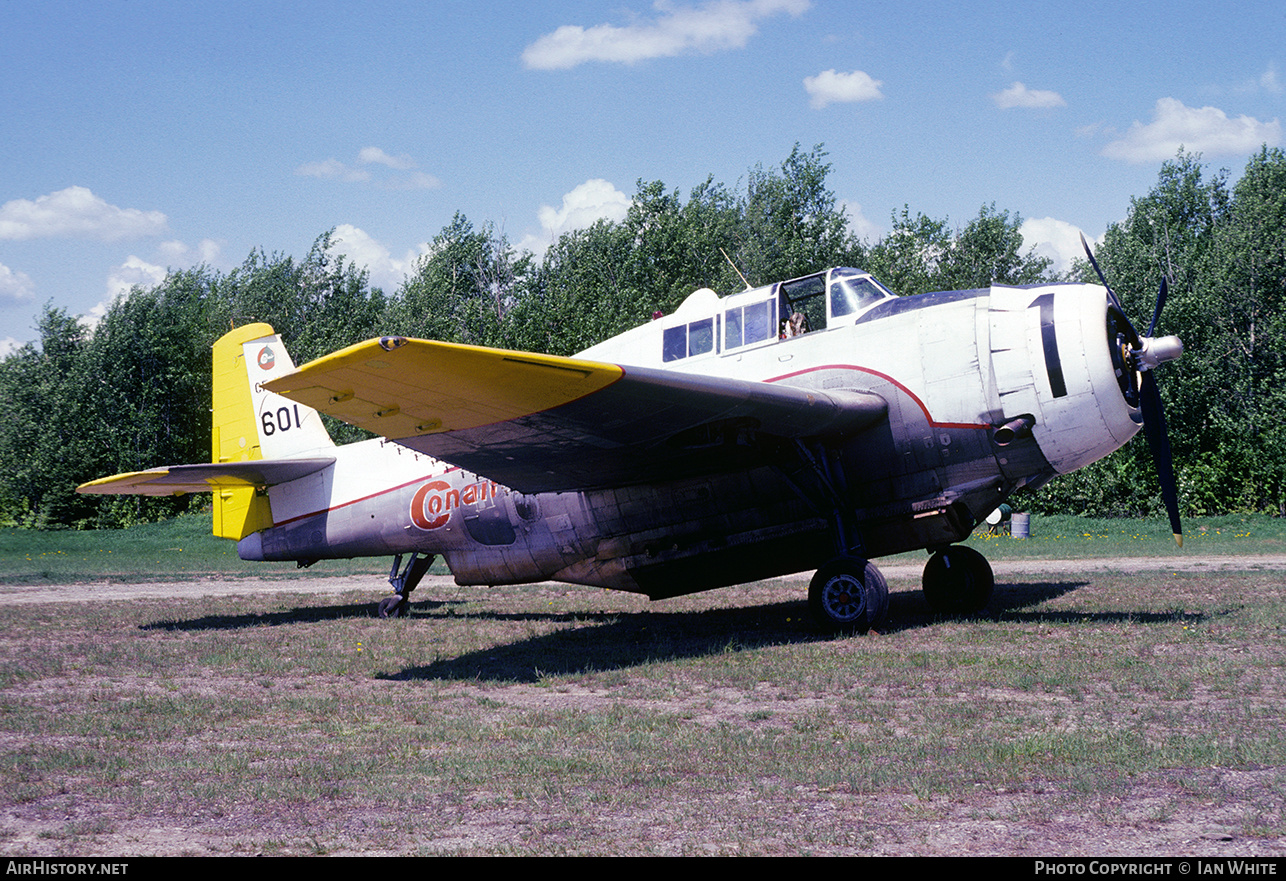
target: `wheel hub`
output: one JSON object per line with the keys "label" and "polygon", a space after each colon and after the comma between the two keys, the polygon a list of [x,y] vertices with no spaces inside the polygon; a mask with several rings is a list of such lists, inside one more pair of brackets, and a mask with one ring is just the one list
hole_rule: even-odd
{"label": "wheel hub", "polygon": [[828,609],[837,620],[848,621],[854,620],[861,615],[864,607],[864,587],[850,576],[838,576],[828,581],[824,588],[823,599]]}

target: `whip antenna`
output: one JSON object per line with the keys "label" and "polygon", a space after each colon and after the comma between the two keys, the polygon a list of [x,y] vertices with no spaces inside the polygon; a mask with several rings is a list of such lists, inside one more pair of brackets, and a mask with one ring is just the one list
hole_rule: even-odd
{"label": "whip antenna", "polygon": [[751,290],[752,286],[738,268],[723,248],[721,246],[719,249],[721,253],[745,285],[745,290]]}

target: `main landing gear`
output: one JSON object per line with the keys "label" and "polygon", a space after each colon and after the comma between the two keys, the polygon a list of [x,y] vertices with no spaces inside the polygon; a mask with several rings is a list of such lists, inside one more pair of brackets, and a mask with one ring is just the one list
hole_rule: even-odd
{"label": "main landing gear", "polygon": [[[828,630],[864,634],[882,623],[888,611],[888,585],[883,575],[873,563],[860,557],[841,556],[834,559],[817,571],[810,584],[809,595],[810,609],[817,622]],[[994,586],[994,575],[986,558],[970,547],[950,546],[933,552],[923,571],[922,584],[926,601],[935,613],[949,615],[965,615],[979,613],[990,600]]]}
{"label": "main landing gear", "polygon": [[963,546],[950,546],[934,552],[924,569],[922,581],[924,595],[931,609],[936,613],[950,615],[968,615],[982,611],[990,600],[994,586],[994,577],[991,567],[983,555],[971,548]]}
{"label": "main landing gear", "polygon": [[870,561],[855,557],[838,557],[819,569],[810,583],[809,595],[810,609],[815,619],[825,628],[836,631],[849,631],[863,634],[883,621],[888,609],[888,584],[879,569]]}
{"label": "main landing gear", "polygon": [[433,554],[422,556],[417,552],[412,554],[405,567],[401,568],[402,554],[396,555],[392,565],[392,569],[388,580],[394,589],[394,594],[384,598],[379,602],[378,611],[379,618],[406,617],[409,609],[409,596],[427,572],[435,558]]}

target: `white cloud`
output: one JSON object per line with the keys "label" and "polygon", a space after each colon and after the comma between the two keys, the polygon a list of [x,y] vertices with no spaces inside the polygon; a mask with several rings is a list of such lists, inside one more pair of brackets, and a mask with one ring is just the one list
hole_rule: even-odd
{"label": "white cloud", "polygon": [[1033,249],[1038,256],[1047,257],[1053,261],[1052,270],[1061,273],[1069,271],[1075,259],[1084,257],[1084,251],[1080,242],[1081,230],[1073,224],[1050,217],[1038,219],[1027,219],[1022,222],[1019,231],[1023,238],[1024,250]]}
{"label": "white cloud", "polygon": [[[1278,74],[1275,62],[1269,62],[1263,72],[1257,76],[1238,83],[1230,90],[1232,93],[1241,95],[1262,93],[1279,94],[1284,90]],[[1224,90],[1215,86],[1207,88],[1207,93],[1215,95],[1223,94]]]}
{"label": "white cloud", "polygon": [[120,297],[126,296],[136,287],[147,289],[153,288],[163,282],[167,276],[167,270],[163,267],[149,263],[131,254],[125,262],[110,271],[107,281],[105,298],[80,317],[80,322],[92,330],[104,318],[113,302]]}
{"label": "white cloud", "polygon": [[146,289],[152,288],[164,281],[167,276],[166,268],[143,260],[131,254],[125,262],[114,268],[109,275],[107,286],[108,302],[116,296],[127,293],[136,286]]}
{"label": "white cloud", "polygon": [[1230,119],[1224,111],[1214,107],[1190,108],[1173,98],[1162,98],[1156,102],[1152,122],[1146,125],[1135,121],[1125,136],[1106,145],[1101,152],[1106,157],[1136,163],[1163,161],[1174,157],[1180,148],[1207,156],[1251,153],[1264,144],[1277,147],[1282,141],[1282,128],[1279,120],[1265,122],[1246,116]]}
{"label": "white cloud", "polygon": [[121,208],[110,204],[84,187],[73,186],[32,200],[14,199],[0,206],[0,239],[21,240],[52,237],[82,237],[111,241],[162,234],[167,227],[167,219],[163,212]]}
{"label": "white cloud", "polygon": [[612,62],[629,64],[653,58],[674,56],[690,52],[706,53],[743,47],[757,31],[759,20],[783,13],[798,16],[811,6],[810,0],[713,0],[694,8],[658,0],[652,5],[656,15],[650,19],[638,19],[625,26],[602,24],[587,28],[576,25],[565,25],[539,38],[523,51],[522,60],[526,68],[544,70],[569,69],[586,62]]}
{"label": "white cloud", "polygon": [[991,98],[998,108],[1003,109],[1023,108],[1028,109],[1045,109],[1066,106],[1066,101],[1057,92],[1045,90],[1036,90],[1027,88],[1023,83],[1015,81],[1009,88],[992,94]]}
{"label": "white cloud", "polygon": [[[433,175],[417,170],[417,162],[408,155],[393,156],[378,147],[371,146],[360,149],[356,165],[349,165],[334,158],[302,164],[295,169],[295,175],[359,183],[375,182],[378,187],[394,190],[434,189],[441,186],[441,181]],[[378,177],[366,168],[360,166],[381,165],[395,172],[410,172],[403,174],[382,173]]]}
{"label": "white cloud", "polygon": [[1275,64],[1270,63],[1265,71],[1258,79],[1258,86],[1265,91],[1275,94],[1279,94],[1284,90],[1278,76]]}
{"label": "white cloud", "polygon": [[305,163],[295,169],[295,175],[314,177],[321,179],[336,180],[351,182],[363,182],[371,180],[371,174],[367,171],[350,167],[336,159],[332,158],[324,160]]}
{"label": "white cloud", "polygon": [[359,162],[366,164],[380,164],[396,170],[409,170],[416,167],[414,160],[407,154],[395,157],[388,154],[379,147],[365,147],[359,153]]}
{"label": "white cloud", "polygon": [[633,200],[608,181],[601,179],[590,179],[574,188],[562,197],[562,205],[558,208],[548,205],[542,205],[537,214],[542,229],[539,235],[528,235],[519,243],[518,247],[540,255],[563,233],[588,227],[600,219],[606,219],[615,222],[624,221]]}
{"label": "white cloud", "polygon": [[12,354],[22,347],[25,343],[13,337],[0,338],[0,359],[5,358]]}
{"label": "white cloud", "polygon": [[832,103],[847,103],[883,99],[880,88],[884,83],[873,78],[863,71],[840,73],[832,68],[810,77],[806,77],[803,82],[806,91],[811,97],[810,106],[818,110]]}
{"label": "white cloud", "polygon": [[883,228],[866,217],[862,211],[862,206],[858,203],[841,200],[839,207],[845,212],[848,219],[848,228],[859,240],[868,241],[878,241],[884,234]]}
{"label": "white cloud", "polygon": [[414,171],[406,175],[390,177],[379,184],[382,188],[392,190],[410,190],[435,189],[442,186],[441,180],[430,174],[420,171]]}
{"label": "white cloud", "polygon": [[393,257],[387,247],[361,229],[349,224],[342,224],[336,227],[331,239],[331,252],[345,257],[353,264],[368,270],[370,285],[389,291],[397,289],[408,274],[414,269],[416,260],[430,248],[427,243],[421,245],[419,251],[409,251],[401,260]]}
{"label": "white cloud", "polygon": [[29,276],[22,272],[13,270],[3,264],[0,264],[0,307],[22,303],[33,298],[35,287]]}
{"label": "white cloud", "polygon": [[181,241],[175,240],[163,242],[158,246],[158,250],[162,257],[172,266],[186,267],[201,264],[211,265],[217,263],[221,255],[222,243],[209,238],[201,240],[196,247],[191,247]]}

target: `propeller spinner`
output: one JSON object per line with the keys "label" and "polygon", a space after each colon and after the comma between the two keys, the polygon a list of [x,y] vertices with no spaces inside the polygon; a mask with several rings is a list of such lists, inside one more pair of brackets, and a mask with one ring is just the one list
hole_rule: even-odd
{"label": "propeller spinner", "polygon": [[1128,403],[1141,411],[1144,430],[1156,465],[1164,503],[1175,540],[1182,547],[1182,530],[1178,509],[1177,488],[1160,395],[1153,368],[1180,356],[1184,348],[1178,336],[1153,337],[1167,294],[1167,282],[1162,279],[1147,336],[1140,336],[1125,314],[1119,299],[1108,283],[1083,234],[1081,241],[1088,259],[1107,291],[1110,303],[1109,315],[1115,338],[1114,361],[1117,365],[1123,393]]}

